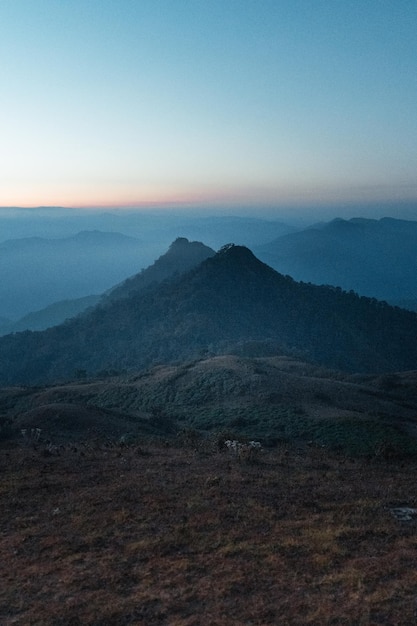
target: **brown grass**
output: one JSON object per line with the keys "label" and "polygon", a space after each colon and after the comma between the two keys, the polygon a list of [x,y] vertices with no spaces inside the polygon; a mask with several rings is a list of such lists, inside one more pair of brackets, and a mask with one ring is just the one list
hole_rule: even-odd
{"label": "brown grass", "polygon": [[0,450],[1,563],[0,578],[0,624],[5,625],[86,625],[159,624],[172,626],[297,624],[326,625],[408,625],[416,623],[417,577],[417,522],[399,522],[390,514],[389,507],[402,504],[416,506],[416,463],[407,464],[341,460],[315,448],[303,452],[282,448],[266,452],[258,463],[242,464],[230,458],[226,452],[213,453],[185,448],[150,444],[142,448],[100,449],[79,454],[65,449],[60,456],[46,456],[34,448]]}

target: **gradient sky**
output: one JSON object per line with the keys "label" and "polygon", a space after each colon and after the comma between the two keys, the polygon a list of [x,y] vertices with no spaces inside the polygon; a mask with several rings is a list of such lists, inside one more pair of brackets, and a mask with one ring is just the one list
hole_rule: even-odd
{"label": "gradient sky", "polygon": [[417,200],[417,0],[0,0],[0,206],[136,206],[152,203],[272,206],[282,204],[400,200]]}

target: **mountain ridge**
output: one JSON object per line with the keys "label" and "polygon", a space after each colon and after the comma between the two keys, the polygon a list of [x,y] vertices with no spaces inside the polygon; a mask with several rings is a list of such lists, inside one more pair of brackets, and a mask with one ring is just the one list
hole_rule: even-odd
{"label": "mountain ridge", "polygon": [[[130,292],[137,291],[154,282],[158,282],[172,275],[181,273],[189,269],[211,255],[215,254],[214,250],[199,242],[189,242],[188,239],[179,237],[171,245],[167,252],[159,257],[151,266],[113,286],[103,294],[85,296],[81,298],[58,301],[36,311],[32,311],[16,321],[8,319],[0,319],[0,336],[15,332],[20,332],[26,330],[43,330],[61,323],[76,316],[103,301],[107,298],[114,299],[128,296]],[[84,233],[80,233],[68,239],[85,241]],[[102,233],[97,232],[97,235],[93,233],[93,239],[97,236],[102,242]],[[86,238],[91,241],[89,230]],[[112,233],[108,233],[113,241]]]}
{"label": "mountain ridge", "polygon": [[153,283],[158,283],[173,276],[186,272],[211,256],[215,256],[215,251],[209,247],[200,242],[194,241],[190,242],[186,237],[177,237],[168,249],[168,251],[159,257],[152,265],[110,289],[105,296],[111,299],[115,299],[128,296],[133,293],[143,289]]}
{"label": "mountain ridge", "polygon": [[386,217],[379,220],[363,218],[353,218],[349,220],[338,218],[326,223],[313,226],[301,231],[285,235],[254,249],[257,255],[275,269],[300,281],[337,286],[347,291],[352,290],[362,295],[373,297],[393,303],[411,301],[417,299],[417,222]]}
{"label": "mountain ridge", "polygon": [[417,368],[417,315],[353,293],[347,293],[339,289],[298,283],[288,276],[284,276],[256,258],[252,252],[243,246],[228,245],[186,273],[146,288],[127,297],[104,302],[80,317],[39,333],[21,333],[1,338],[0,382],[4,384],[44,382],[71,377],[75,370],[85,370],[89,375],[105,368],[116,370],[140,370],[156,363],[172,363],[200,357],[204,354],[244,353],[246,349],[267,351],[277,354],[291,354],[325,366],[352,372],[385,372]]}

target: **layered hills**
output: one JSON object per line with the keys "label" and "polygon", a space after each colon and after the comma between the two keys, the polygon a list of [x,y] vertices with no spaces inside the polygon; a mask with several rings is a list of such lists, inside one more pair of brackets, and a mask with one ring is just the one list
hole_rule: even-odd
{"label": "layered hills", "polygon": [[49,239],[38,237],[10,240],[0,243],[0,316],[15,321],[30,313],[37,311],[57,302],[71,300],[102,293],[138,270],[145,259],[144,267],[151,261],[143,252],[144,245],[142,240],[117,233],[94,231],[82,231],[73,236],[56,239]]}
{"label": "layered hills", "polygon": [[[14,322],[4,319],[0,319],[0,335],[18,332],[26,330],[44,330],[50,327],[58,325],[67,320],[73,318],[107,298],[113,299],[128,296],[131,292],[138,291],[153,283],[157,283],[173,275],[185,272],[215,253],[212,249],[198,242],[190,242],[185,238],[177,238],[171,245],[166,253],[161,256],[151,265],[147,268],[111,288],[102,295],[94,295],[56,302],[40,310],[31,312]],[[86,239],[95,238],[94,233],[91,238]]]}
{"label": "layered hills", "polygon": [[[55,228],[40,215],[35,232],[49,233],[55,238],[33,237],[0,242],[0,335],[23,330],[42,330],[73,317],[98,301],[103,292],[113,288],[114,284],[136,274],[140,267],[145,267],[173,241],[170,233],[182,232],[188,237],[202,239],[217,248],[230,240],[250,247],[260,259],[281,273],[302,281],[336,286],[412,310],[417,310],[417,222],[386,218],[379,220],[357,218],[349,220],[338,219],[294,232],[280,223],[238,218],[203,218],[191,220],[177,218],[171,222],[149,221],[143,215],[127,216],[106,215],[73,217],[74,223],[67,217],[55,217]],[[10,231],[11,223],[22,225],[29,217],[5,221],[0,215],[3,236],[9,232],[23,234],[17,229]],[[95,230],[86,230],[62,237],[64,225],[69,229],[96,226]],[[131,286],[147,283],[150,277],[142,275],[138,282],[135,278]],[[180,254],[167,260],[165,265],[180,263]],[[113,232],[98,231],[104,226]]]}
{"label": "layered hills", "polygon": [[282,273],[291,275],[295,279],[313,283],[339,286],[346,290],[353,290],[357,293],[414,309],[417,305],[417,222],[390,218],[374,219],[354,218],[349,220],[338,219],[279,237],[267,244],[257,247],[256,252],[261,259]]}
{"label": "layered hills", "polygon": [[294,229],[279,222],[253,218],[219,216],[215,217],[193,216],[188,213],[136,211],[111,211],[105,212],[57,208],[15,209],[0,208],[0,333],[4,317],[3,333],[9,332],[7,325],[11,326],[22,317],[59,302],[62,309],[62,302],[102,293],[146,267],[156,258],[163,253],[180,232],[189,239],[202,239],[216,249],[231,240],[243,245],[251,246],[264,243]]}
{"label": "layered hills", "polygon": [[388,372],[417,368],[417,315],[353,293],[345,293],[341,289],[298,283],[261,262],[246,247],[229,245],[187,272],[147,286],[139,290],[132,289],[132,281],[124,287],[119,297],[109,298],[87,313],[56,327],[38,333],[26,332],[0,338],[0,383],[5,384],[29,384],[51,382],[72,378],[75,372],[90,376],[104,370],[135,371],[160,363],[177,363],[207,355],[233,353],[246,356],[261,356],[281,354],[294,355],[315,363],[352,372]]}

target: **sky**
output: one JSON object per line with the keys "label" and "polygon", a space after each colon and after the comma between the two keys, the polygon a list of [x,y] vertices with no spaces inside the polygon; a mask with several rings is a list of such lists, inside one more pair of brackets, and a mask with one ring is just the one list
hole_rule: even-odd
{"label": "sky", "polygon": [[149,206],[295,207],[357,203],[417,202],[417,2],[413,0],[0,0],[0,206],[136,207]]}

